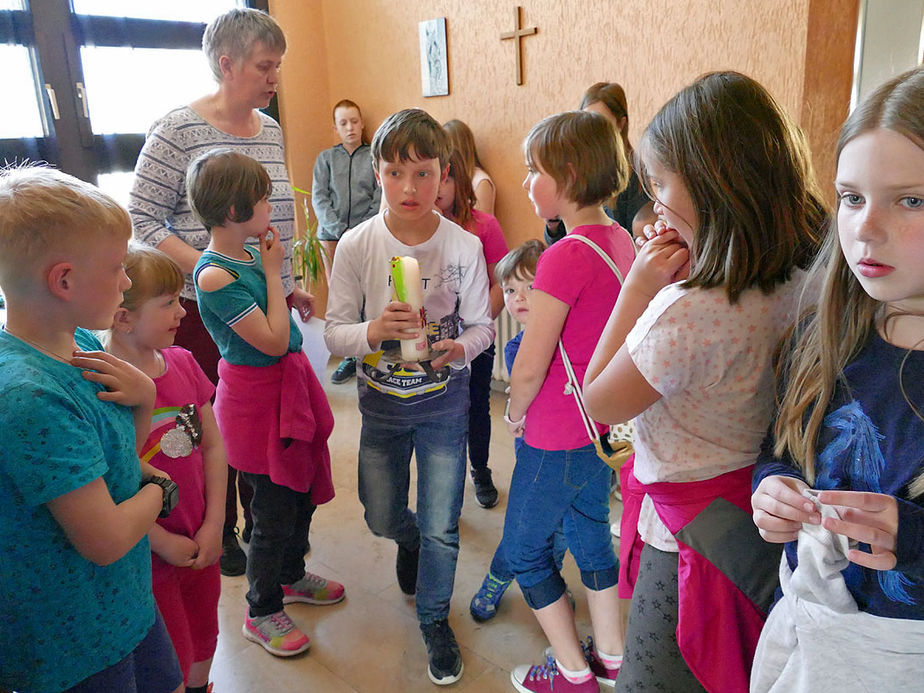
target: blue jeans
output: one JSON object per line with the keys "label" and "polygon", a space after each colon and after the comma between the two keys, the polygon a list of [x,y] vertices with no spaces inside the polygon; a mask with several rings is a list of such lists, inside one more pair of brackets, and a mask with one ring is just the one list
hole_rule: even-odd
{"label": "blue jeans", "polygon": [[[445,416],[433,420],[409,423],[387,421],[364,415],[360,439],[358,477],[359,497],[365,509],[365,520],[373,534],[391,539],[408,550],[420,549],[416,604],[419,622],[425,624],[448,618],[459,547],[458,521],[463,499],[468,421],[467,411]],[[417,514],[408,508],[411,452],[417,456]]]}
{"label": "blue jeans", "polygon": [[546,451],[525,444],[519,447],[509,493],[503,540],[508,562],[529,606],[534,609],[540,609],[558,600],[565,591],[565,583],[554,561],[553,538],[557,528],[562,527],[568,547],[581,571],[582,581],[587,588],[598,591],[616,585],[618,576],[618,562],[613,549],[609,521],[609,498],[611,469],[598,458],[592,444],[575,450]]}
{"label": "blue jeans", "polygon": [[[496,548],[491,562],[489,570],[494,577],[505,581],[513,580],[514,575],[507,559],[503,537]],[[563,531],[559,528],[555,533],[553,537],[553,558],[556,568],[560,572],[562,569],[564,555],[567,549],[567,544],[565,540]]]}

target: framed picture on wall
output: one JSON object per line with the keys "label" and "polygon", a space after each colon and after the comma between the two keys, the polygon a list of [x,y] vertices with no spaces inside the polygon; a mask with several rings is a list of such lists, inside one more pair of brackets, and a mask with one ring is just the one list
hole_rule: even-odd
{"label": "framed picture on wall", "polygon": [[446,37],[446,25],[445,18],[439,18],[419,22],[419,32],[422,93],[424,97],[449,95],[448,65]]}

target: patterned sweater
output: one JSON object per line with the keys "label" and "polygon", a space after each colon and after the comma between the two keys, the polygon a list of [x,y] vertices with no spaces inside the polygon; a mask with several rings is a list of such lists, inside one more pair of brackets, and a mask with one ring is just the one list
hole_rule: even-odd
{"label": "patterned sweater", "polygon": [[[240,137],[222,132],[207,122],[189,106],[183,106],[170,112],[153,124],[137,161],[129,208],[136,239],[154,247],[172,234],[201,252],[209,243],[209,234],[195,217],[187,202],[185,178],[189,163],[201,154],[215,148],[228,147],[254,158],[266,168],[272,183],[271,203],[273,207],[271,222],[279,234],[286,251],[282,274],[284,292],[288,296],[294,289],[292,266],[292,245],[294,233],[294,197],[286,168],[282,129],[270,116],[258,112],[261,123],[260,132],[252,137]],[[195,300],[195,291],[191,275],[187,275],[182,297]]]}

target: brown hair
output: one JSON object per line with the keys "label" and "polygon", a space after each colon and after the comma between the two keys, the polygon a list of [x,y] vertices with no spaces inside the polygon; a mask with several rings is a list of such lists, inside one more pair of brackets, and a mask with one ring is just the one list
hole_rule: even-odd
{"label": "brown hair", "polygon": [[554,179],[560,191],[574,202],[583,207],[600,204],[624,190],[628,182],[630,171],[621,140],[608,120],[596,113],[579,111],[570,111],[545,118],[532,128],[524,141],[523,147],[528,167],[540,168]]}
{"label": "brown hair", "polygon": [[116,201],[96,187],[53,168],[35,165],[8,166],[0,171],[0,284],[7,290],[27,287],[29,275],[52,250],[87,245],[102,237],[129,239],[132,232],[131,222],[127,212]]}
{"label": "brown hair", "polygon": [[177,294],[184,287],[184,276],[180,267],[171,257],[156,248],[138,243],[131,242],[123,264],[126,272],[133,285],[124,292],[121,307],[129,311],[136,311],[147,300],[165,295]]}
{"label": "brown hair", "polygon": [[690,249],[690,275],[685,287],[724,287],[731,303],[745,290],[755,286],[768,293],[789,279],[795,267],[808,268],[815,255],[828,212],[818,189],[803,136],[761,84],[738,72],[718,72],[707,74],[679,92],[662,107],[643,134],[636,163],[650,198],[655,199],[645,175],[644,158],[651,157],[682,178],[700,218]]}
{"label": "brown hair", "polygon": [[[840,247],[835,215],[814,269],[824,277],[817,311],[792,333],[789,358],[780,365],[780,375],[788,381],[774,429],[776,439],[775,454],[781,457],[787,452],[801,468],[810,484],[815,480],[815,449],[827,408],[845,368],[858,354],[883,315],[883,303],[868,295],[849,267]],[[838,160],[845,146],[856,137],[872,130],[883,128],[898,132],[924,150],[924,67],[918,67],[885,83],[856,108],[843,125],[837,147]],[[924,471],[911,483],[909,497],[924,496]],[[901,368],[897,387],[904,393]]]}
{"label": "brown hair", "polygon": [[411,158],[411,149],[418,159],[439,159],[441,172],[448,163],[451,150],[448,137],[443,129],[435,119],[422,109],[412,108],[397,112],[387,117],[375,132],[371,145],[371,154],[374,168],[378,169],[380,160],[392,163],[397,161],[406,162]]}
{"label": "brown hair", "polygon": [[211,149],[192,161],[187,171],[186,184],[189,205],[196,216],[207,230],[225,225],[228,220],[238,223],[246,222],[252,218],[255,204],[272,193],[272,184],[265,168],[256,160],[227,148]]}
{"label": "brown hair", "polygon": [[495,276],[498,282],[502,283],[508,281],[511,277],[522,280],[535,276],[539,257],[547,246],[539,239],[531,239],[506,254],[495,266]]}
{"label": "brown hair", "polygon": [[579,110],[583,110],[596,103],[602,103],[613,115],[618,122],[625,117],[625,123],[618,132],[622,140],[627,158],[632,156],[633,150],[628,138],[629,120],[626,96],[623,88],[620,84],[613,82],[597,82],[586,90],[579,106]]}
{"label": "brown hair", "polygon": [[206,56],[213,75],[218,82],[222,81],[222,74],[219,62],[223,54],[236,61],[248,57],[257,43],[262,43],[268,48],[281,54],[286,52],[286,41],[283,31],[272,17],[263,11],[247,8],[231,10],[217,17],[208,24],[202,38],[202,49]]}
{"label": "brown hair", "polygon": [[443,126],[449,137],[451,146],[461,154],[465,172],[469,179],[474,178],[475,168],[484,168],[481,163],[476,148],[472,131],[466,123],[457,119],[453,119],[446,122]]}
{"label": "brown hair", "polygon": [[453,148],[449,158],[449,176],[453,179],[455,191],[451,212],[452,220],[467,230],[472,218],[472,212],[475,202],[475,197],[471,179],[466,174],[461,153]]}

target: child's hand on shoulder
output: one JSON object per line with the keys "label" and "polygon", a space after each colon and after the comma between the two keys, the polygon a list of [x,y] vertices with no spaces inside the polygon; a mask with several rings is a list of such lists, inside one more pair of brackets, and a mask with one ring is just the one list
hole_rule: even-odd
{"label": "child's hand on shoulder", "polygon": [[269,227],[266,233],[260,236],[259,243],[262,265],[267,276],[275,276],[280,274],[284,257],[284,249],[278,233],[274,227]]}
{"label": "child's hand on shoulder", "polygon": [[193,540],[180,534],[166,533],[164,537],[152,548],[158,556],[171,565],[179,567],[193,567],[199,552],[199,545]]}
{"label": "child's hand on shoulder", "polygon": [[803,523],[821,524],[821,517],[811,500],[802,495],[802,491],[809,486],[802,480],[792,477],[776,475],[764,478],[752,495],[751,502],[753,513],[753,520],[764,540],[771,543],[784,543],[796,540]]}
{"label": "child's hand on shoulder", "polygon": [[648,239],[644,244],[633,262],[632,267],[625,281],[626,285],[652,298],[665,286],[685,278],[689,273],[689,250],[681,238],[678,232],[672,229],[666,229]]}
{"label": "child's hand on shoulder", "polygon": [[383,341],[398,339],[415,339],[419,337],[422,328],[420,314],[412,310],[409,304],[399,301],[391,301],[385,308],[381,316],[370,322],[367,333],[367,340],[374,351]]}
{"label": "child's hand on shoulder", "polygon": [[848,551],[847,557],[851,562],[875,570],[892,570],[898,562],[895,553],[898,525],[898,501],[892,496],[878,493],[840,490],[828,490],[820,492],[817,498],[822,504],[835,506],[841,519],[830,517],[824,519],[822,526],[828,530],[870,546],[870,552],[853,549]]}
{"label": "child's hand on shoulder", "polygon": [[220,559],[222,551],[222,525],[214,526],[203,524],[196,533],[194,537],[194,541],[198,546],[198,554],[192,564],[192,568],[198,570],[205,568],[213,564]]}
{"label": "child's hand on shoulder", "polygon": [[70,363],[83,370],[83,378],[102,385],[107,389],[96,394],[100,400],[114,402],[127,407],[146,405],[153,406],[156,390],[154,383],[151,378],[131,364],[103,351],[75,351]]}

